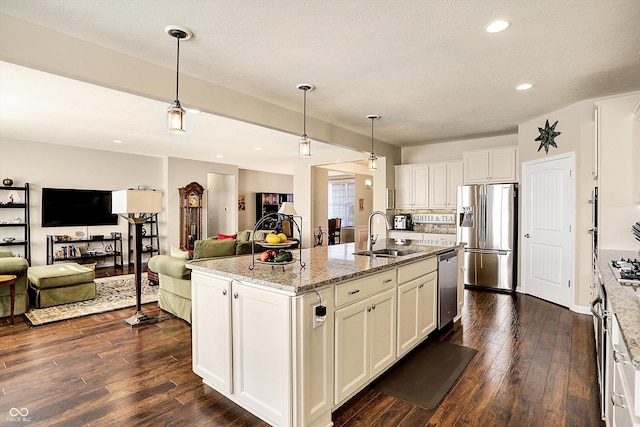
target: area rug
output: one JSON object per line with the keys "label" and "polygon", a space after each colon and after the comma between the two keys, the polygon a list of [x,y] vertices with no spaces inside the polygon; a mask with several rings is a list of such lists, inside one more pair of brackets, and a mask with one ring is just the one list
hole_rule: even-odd
{"label": "area rug", "polygon": [[[58,321],[94,314],[101,313],[122,308],[135,306],[136,302],[134,278],[133,274],[95,279],[96,285],[96,299],[78,302],[39,309],[31,308],[25,315],[32,325],[36,326]],[[150,286],[146,273],[142,273],[142,295],[141,300],[143,304],[157,301],[158,286]]]}
{"label": "area rug", "polygon": [[434,341],[423,343],[373,385],[374,389],[389,395],[414,404],[427,410],[435,409],[455,383],[477,352],[477,350],[444,341]]}

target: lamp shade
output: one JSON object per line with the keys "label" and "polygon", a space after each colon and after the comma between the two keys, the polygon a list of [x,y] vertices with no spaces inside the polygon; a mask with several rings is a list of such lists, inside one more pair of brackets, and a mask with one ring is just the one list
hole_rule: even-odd
{"label": "lamp shade", "polygon": [[283,202],[279,210],[278,211],[279,214],[288,215],[293,215],[298,216],[298,214],[296,211],[292,202]]}
{"label": "lamp shade", "polygon": [[162,193],[157,191],[135,190],[119,190],[112,192],[112,213],[121,214],[152,214],[162,212]]}

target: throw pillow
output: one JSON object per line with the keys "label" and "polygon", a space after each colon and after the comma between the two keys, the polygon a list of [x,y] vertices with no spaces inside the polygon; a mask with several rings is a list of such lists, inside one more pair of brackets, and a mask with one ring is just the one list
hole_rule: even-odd
{"label": "throw pillow", "polygon": [[191,257],[189,251],[184,251],[172,245],[171,244],[170,256],[175,258],[189,260]]}
{"label": "throw pillow", "polygon": [[246,242],[250,240],[251,240],[251,238],[252,230],[243,230],[238,233],[237,236],[236,240],[239,242]]}
{"label": "throw pillow", "polygon": [[217,236],[218,240],[231,239],[236,239],[237,234],[229,235],[218,233]]}

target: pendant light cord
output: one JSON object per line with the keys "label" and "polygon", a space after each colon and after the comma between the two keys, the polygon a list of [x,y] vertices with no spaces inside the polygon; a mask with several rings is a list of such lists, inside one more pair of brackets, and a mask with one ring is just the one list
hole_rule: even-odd
{"label": "pendant light cord", "polygon": [[179,66],[180,46],[180,37],[176,37],[177,41],[177,55],[176,76],[176,96],[175,100],[179,102],[179,95],[178,97],[179,89]]}
{"label": "pendant light cord", "polygon": [[371,152],[373,155],[374,151],[374,136],[373,125],[374,119],[372,116],[371,121]]}
{"label": "pendant light cord", "polygon": [[304,91],[304,95],[303,114],[303,136],[306,137],[306,99],[307,89],[305,89]]}

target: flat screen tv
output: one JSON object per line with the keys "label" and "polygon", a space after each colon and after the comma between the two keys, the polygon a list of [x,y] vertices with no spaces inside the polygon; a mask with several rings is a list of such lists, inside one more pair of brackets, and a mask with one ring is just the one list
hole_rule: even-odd
{"label": "flat screen tv", "polygon": [[42,227],[81,226],[114,225],[118,224],[118,214],[112,214],[112,192],[108,190],[94,190],[51,188],[42,188]]}

